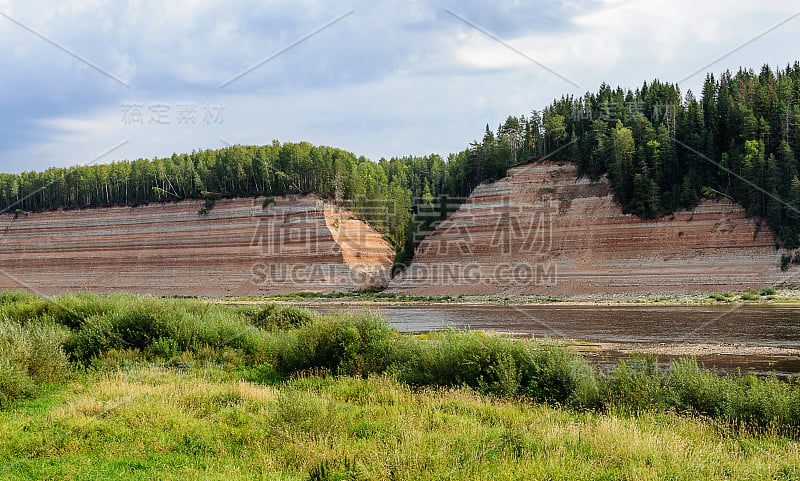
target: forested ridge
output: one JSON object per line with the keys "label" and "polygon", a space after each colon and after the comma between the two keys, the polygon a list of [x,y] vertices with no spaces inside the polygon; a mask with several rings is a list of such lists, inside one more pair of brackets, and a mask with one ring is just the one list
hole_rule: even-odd
{"label": "forested ridge", "polygon": [[214,200],[224,197],[315,193],[324,198],[346,205],[385,236],[396,248],[399,262],[407,261],[412,254],[415,234],[438,218],[419,221],[414,214],[420,210],[438,211],[435,200],[443,196],[467,195],[478,182],[464,165],[466,154],[451,155],[447,163],[437,155],[383,159],[376,163],[340,149],[306,143],[281,143],[274,141],[269,146],[233,146],[184,154],[174,154],[170,157],[113,162],[108,164],[48,169],[42,172],[24,172],[20,174],[0,174],[0,203],[5,211],[32,211],[45,209],[137,205],[150,202],[189,199],[206,199],[207,208],[212,208]]}
{"label": "forested ridge", "polygon": [[582,174],[597,177],[607,174],[623,210],[648,219],[695,206],[702,198],[731,197],[752,214],[763,216],[788,248],[800,247],[800,182],[794,153],[800,146],[800,62],[779,71],[765,66],[757,73],[749,69],[707,76],[699,100],[691,91],[683,95],[677,85],[656,80],[631,91],[605,85],[581,98],[565,96],[540,111],[509,117],[494,132],[487,124],[484,138],[443,160],[439,155],[385,159],[375,162],[343,150],[301,142],[252,146],[234,146],[167,157],[0,175],[0,204],[7,211],[138,204],[201,197],[211,202],[220,197],[314,193],[333,201],[343,203],[385,235],[397,250],[399,264],[411,258],[415,240],[482,181],[501,178],[511,166],[547,157],[573,160]]}
{"label": "forested ridge", "polygon": [[607,174],[622,209],[643,218],[653,218],[697,205],[701,199],[727,197],[739,203],[751,214],[763,217],[788,249],[800,248],[800,181],[795,153],[800,147],[800,62],[781,70],[772,70],[766,65],[758,72],[742,69],[735,74],[725,72],[717,78],[708,74],[699,99],[690,90],[683,96],[677,85],[655,81],[634,90],[613,89],[604,83],[596,93],[588,93],[582,98],[564,96],[540,112],[533,111],[530,116],[510,117],[493,133],[487,128],[483,142],[472,146],[473,155],[482,156],[488,177],[500,175],[504,167],[518,159],[536,159],[549,154],[565,158],[577,164],[581,173],[594,177]]}

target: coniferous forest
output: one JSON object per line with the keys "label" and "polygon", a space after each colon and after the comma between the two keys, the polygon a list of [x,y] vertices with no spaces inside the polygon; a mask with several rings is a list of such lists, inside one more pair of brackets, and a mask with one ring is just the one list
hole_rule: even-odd
{"label": "coniferous forest", "polygon": [[800,150],[800,62],[782,69],[743,70],[708,76],[698,97],[690,91],[682,93],[677,85],[656,80],[633,90],[605,86],[580,98],[565,95],[540,111],[509,117],[494,130],[487,127],[483,138],[443,160],[439,155],[385,159],[375,162],[343,150],[304,143],[278,143],[261,146],[235,146],[158,158],[0,175],[0,205],[7,211],[121,205],[205,197],[210,208],[219,197],[310,193],[345,204],[385,235],[396,248],[400,264],[410,259],[418,232],[425,231],[436,218],[429,212],[438,212],[441,219],[480,182],[503,177],[509,167],[547,157],[575,162],[581,173],[595,178],[607,174],[624,211],[649,219],[694,206],[703,198],[731,198],[753,215],[762,216],[788,249],[800,248],[800,181],[794,152]]}

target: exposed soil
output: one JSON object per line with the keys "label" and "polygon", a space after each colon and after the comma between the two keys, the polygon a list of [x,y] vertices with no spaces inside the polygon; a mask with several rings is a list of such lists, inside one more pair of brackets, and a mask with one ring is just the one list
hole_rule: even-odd
{"label": "exposed soil", "polygon": [[133,207],[90,208],[27,213],[15,218],[12,214],[0,214],[0,224],[5,226],[0,232],[0,289],[28,289],[46,295],[85,290],[102,293],[123,292],[194,296],[246,296],[301,291],[350,291],[387,283],[394,256],[391,246],[367,224],[356,219],[347,211],[331,205],[312,195],[275,197],[273,202],[262,208],[263,198],[219,199],[206,215],[198,215],[205,202],[194,200],[158,203]]}
{"label": "exposed soil", "polygon": [[632,295],[652,293],[714,293],[791,283],[800,271],[780,271],[781,250],[776,249],[776,240],[768,228],[733,202],[705,200],[692,210],[652,220],[645,220],[622,212],[606,179],[595,182],[577,176],[576,168],[572,163],[542,162],[511,168],[506,178],[478,186],[465,204],[420,244],[411,267],[390,282],[389,292],[416,295],[491,295],[500,296],[551,295],[560,297]]}

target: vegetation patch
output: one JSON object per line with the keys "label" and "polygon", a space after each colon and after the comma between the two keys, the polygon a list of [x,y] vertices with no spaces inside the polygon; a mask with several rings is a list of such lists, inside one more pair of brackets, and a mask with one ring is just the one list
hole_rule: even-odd
{"label": "vegetation patch", "polygon": [[[443,388],[467,387],[483,394],[570,406],[579,409],[638,409],[676,410],[710,416],[730,424],[788,429],[800,428],[800,385],[793,380],[787,382],[746,376],[721,377],[701,369],[692,359],[678,362],[666,373],[656,368],[654,360],[645,358],[622,362],[608,373],[599,372],[583,358],[553,345],[465,331],[447,331],[419,337],[398,334],[379,318],[367,312],[320,317],[302,309],[268,304],[258,306],[230,307],[201,301],[122,295],[65,295],[47,299],[21,293],[4,293],[0,299],[0,369],[4,403],[35,394],[37,386],[64,381],[72,372],[113,369],[153,362],[184,370],[210,362],[246,372],[255,380],[288,379],[301,373],[359,376],[385,375],[411,386]],[[755,291],[743,295],[758,296]]]}
{"label": "vegetation patch", "polygon": [[65,295],[44,299],[27,293],[0,293],[0,454],[10,461],[0,466],[0,477],[91,478],[107,476],[196,478],[200,474],[229,479],[250,479],[261,476],[334,479],[447,478],[506,479],[510,476],[562,477],[580,472],[614,478],[624,471],[644,477],[703,478],[744,478],[781,469],[791,478],[799,473],[797,439],[800,434],[800,383],[795,379],[713,375],[691,359],[677,360],[668,371],[661,371],[654,358],[634,357],[603,374],[581,357],[551,344],[455,330],[417,336],[401,335],[370,313],[319,317],[301,309],[270,304],[234,307],[193,300],[121,295]]}

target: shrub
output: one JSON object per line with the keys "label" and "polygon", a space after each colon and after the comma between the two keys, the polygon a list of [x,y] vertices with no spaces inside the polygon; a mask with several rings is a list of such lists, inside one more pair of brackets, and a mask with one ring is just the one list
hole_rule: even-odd
{"label": "shrub", "polygon": [[796,383],[783,382],[774,377],[763,379],[759,379],[752,375],[736,379],[733,389],[729,390],[721,406],[720,415],[738,425],[760,426],[795,427],[800,426],[800,391]]}
{"label": "shrub", "polygon": [[282,335],[283,347],[276,355],[276,368],[286,374],[312,368],[324,368],[336,373],[365,376],[371,373],[381,373],[391,364],[394,356],[394,344],[397,334],[379,319],[367,314],[360,314],[326,318]]}
{"label": "shrub", "polygon": [[244,316],[255,326],[264,329],[288,329],[301,327],[314,321],[314,314],[310,311],[292,306],[283,306],[273,303],[269,303],[258,309],[249,309],[244,312]]}
{"label": "shrub", "polygon": [[35,386],[32,380],[23,369],[19,366],[6,359],[0,358],[0,409],[4,407],[17,399],[31,395],[35,391]]}
{"label": "shrub", "polygon": [[620,361],[618,365],[603,379],[602,388],[602,397],[606,405],[637,411],[662,405],[665,403],[662,387],[662,377],[659,372],[656,358],[652,356],[635,356],[629,359]]}
{"label": "shrub", "polygon": [[0,306],[4,306],[17,303],[28,303],[41,298],[34,293],[27,291],[2,291],[0,294]]}
{"label": "shrub", "polygon": [[785,271],[789,269],[790,265],[790,263],[792,260],[792,255],[790,254],[784,254],[781,256],[780,267],[781,271]]}
{"label": "shrub", "polygon": [[39,384],[57,382],[61,381],[69,372],[69,365],[61,347],[68,333],[59,326],[35,324],[29,324],[24,327],[18,323],[9,321],[0,321],[0,407],[19,398],[31,395]]}
{"label": "shrub", "polygon": [[763,288],[760,292],[761,297],[762,296],[769,296],[777,294],[775,289],[771,287],[766,287],[768,288]]}
{"label": "shrub", "polygon": [[25,372],[37,383],[60,381],[68,371],[68,364],[62,346],[68,335],[67,331],[57,326],[31,324],[24,327],[17,323],[6,321],[0,321],[0,357]]}
{"label": "shrub", "polygon": [[174,339],[167,337],[162,337],[154,341],[151,346],[152,351],[155,356],[168,360],[176,356],[181,353],[177,343]]}
{"label": "shrub", "polygon": [[598,391],[594,372],[583,359],[555,346],[547,345],[540,346],[532,344],[479,333],[461,333],[453,331],[441,334],[430,341],[407,346],[407,355],[397,357],[406,360],[394,369],[400,379],[413,385],[454,386],[468,386],[486,393],[510,396],[525,396],[534,400],[586,405],[594,405]]}
{"label": "shrub", "polygon": [[276,349],[269,341],[267,333],[242,319],[232,310],[193,301],[161,300],[149,297],[128,297],[109,313],[90,316],[82,320],[79,328],[74,330],[64,348],[73,360],[86,365],[109,350],[139,350],[147,356],[153,355],[165,358],[173,357],[187,351],[196,353],[210,349],[217,352],[221,359],[226,350],[239,350],[249,363],[256,364],[272,360],[267,355]]}
{"label": "shrub", "polygon": [[523,355],[519,350],[522,346],[506,346],[502,339],[479,333],[466,333],[451,331],[432,336],[430,341],[420,341],[406,344],[402,352],[403,362],[396,366],[398,377],[411,385],[458,386],[466,386],[497,394],[517,394],[519,389],[519,377],[518,362]]}
{"label": "shrub", "polygon": [[86,293],[76,294],[67,294],[44,299],[32,294],[19,292],[4,293],[4,299],[0,297],[0,316],[23,324],[35,321],[41,321],[47,323],[56,323],[74,329],[79,327],[85,318],[96,315],[101,315],[117,311],[131,296],[100,296]]}
{"label": "shrub", "polygon": [[696,359],[681,359],[673,362],[671,369],[666,378],[666,388],[669,393],[669,404],[681,411],[689,411],[695,414],[704,414],[714,416],[721,415],[726,394],[732,387],[728,380],[703,369],[698,366]]}

